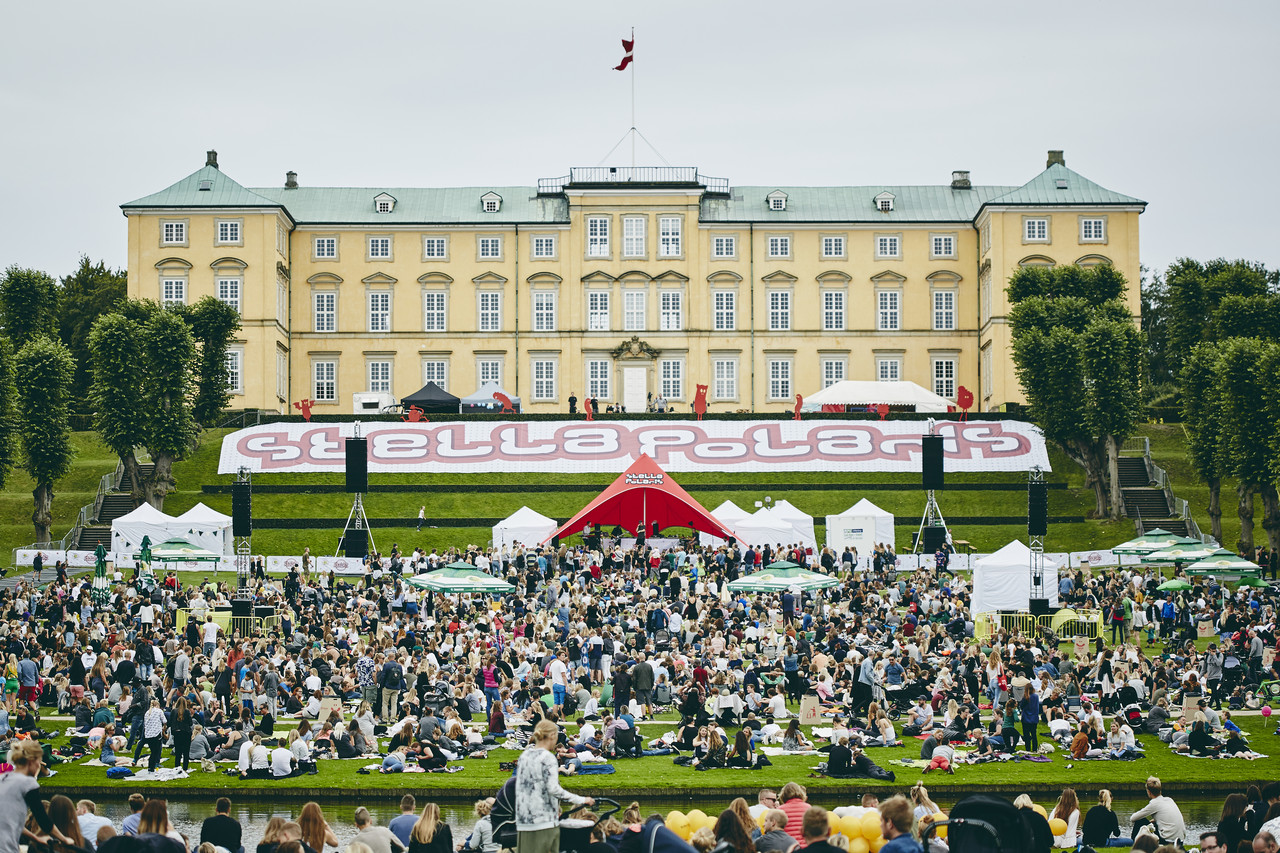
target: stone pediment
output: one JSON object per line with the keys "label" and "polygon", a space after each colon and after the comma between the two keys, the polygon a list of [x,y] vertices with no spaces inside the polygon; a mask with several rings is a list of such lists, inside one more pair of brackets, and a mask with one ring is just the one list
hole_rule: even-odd
{"label": "stone pediment", "polygon": [[612,352],[614,359],[644,359],[653,360],[659,357],[659,351],[648,343],[642,340],[637,336],[633,336],[630,340],[624,342]]}

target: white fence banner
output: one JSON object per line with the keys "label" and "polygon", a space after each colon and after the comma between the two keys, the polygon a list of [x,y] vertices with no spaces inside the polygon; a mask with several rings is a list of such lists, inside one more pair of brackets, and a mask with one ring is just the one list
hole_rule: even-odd
{"label": "white fence banner", "polygon": [[34,564],[36,554],[40,554],[44,568],[51,570],[56,563],[66,558],[66,551],[54,549],[18,549],[16,553],[16,564],[20,566],[30,566]]}
{"label": "white fence banner", "polygon": [[[642,454],[650,456],[666,471],[802,471],[911,472],[921,470],[921,437],[928,428],[925,421],[764,421],[491,422],[445,423],[374,422],[360,425],[367,440],[369,472],[502,472],[618,473]],[[344,470],[344,438],[355,435],[355,423],[278,423],[247,427],[224,437],[218,473],[227,474],[246,468],[255,473],[337,472]],[[1035,466],[1051,470],[1042,432],[1030,423],[1011,421],[942,421],[934,430],[944,438],[945,466],[949,472],[1025,471]]]}

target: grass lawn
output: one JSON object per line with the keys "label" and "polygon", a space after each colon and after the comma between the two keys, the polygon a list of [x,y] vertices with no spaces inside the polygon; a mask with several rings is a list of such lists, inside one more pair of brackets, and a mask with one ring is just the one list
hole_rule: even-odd
{"label": "grass lawn", "polygon": [[[55,484],[53,507],[53,536],[59,539],[71,529],[82,506],[94,502],[101,476],[113,472],[119,460],[101,441],[95,432],[72,433],[72,447],[75,454],[70,472]],[[0,565],[10,565],[12,549],[26,546],[34,541],[35,535],[31,519],[33,508],[32,491],[35,485],[25,472],[15,467],[9,474],[0,490]]]}

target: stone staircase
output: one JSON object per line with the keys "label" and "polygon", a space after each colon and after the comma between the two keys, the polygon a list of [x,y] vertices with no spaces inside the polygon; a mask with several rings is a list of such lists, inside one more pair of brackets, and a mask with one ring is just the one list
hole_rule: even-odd
{"label": "stone staircase", "polygon": [[[126,472],[121,477],[116,489],[104,495],[95,518],[81,529],[77,546],[79,550],[93,550],[101,543],[107,550],[111,550],[111,522],[133,511],[137,506],[132,497],[132,480]],[[154,464],[148,463],[139,466],[141,474],[145,477],[154,469]]]}
{"label": "stone staircase", "polygon": [[1168,495],[1164,487],[1153,485],[1145,457],[1122,457],[1118,459],[1119,477],[1126,513],[1131,518],[1140,522],[1141,529],[1148,530],[1159,528],[1184,536],[1191,535],[1187,521],[1175,513],[1169,502]]}

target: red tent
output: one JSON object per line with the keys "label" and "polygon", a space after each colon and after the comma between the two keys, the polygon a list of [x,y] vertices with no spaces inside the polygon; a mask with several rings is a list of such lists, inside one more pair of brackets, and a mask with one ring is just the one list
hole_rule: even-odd
{"label": "red tent", "polygon": [[725,538],[735,535],[720,523],[661,469],[651,457],[641,454],[632,465],[595,499],[546,540],[579,532],[587,525],[599,524],[606,529],[616,525],[633,532],[642,521],[648,528],[656,521],[660,530],[669,527],[687,527]]}

